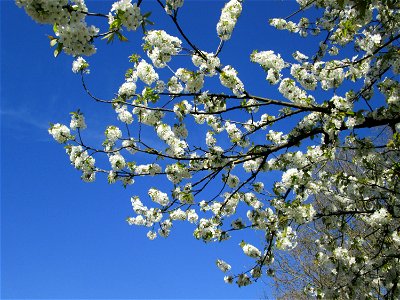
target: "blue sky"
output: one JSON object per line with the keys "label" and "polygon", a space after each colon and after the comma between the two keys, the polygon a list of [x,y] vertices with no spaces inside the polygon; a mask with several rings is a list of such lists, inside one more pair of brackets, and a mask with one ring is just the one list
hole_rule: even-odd
{"label": "blue sky", "polygon": [[[71,167],[62,146],[55,143],[47,133],[48,124],[58,122],[69,123],[69,113],[79,108],[86,113],[88,128],[85,134],[87,141],[100,144],[105,124],[116,123],[115,116],[110,107],[92,102],[85,94],[81,86],[79,77],[71,72],[72,58],[64,55],[54,59],[46,35],[51,33],[51,27],[36,24],[11,1],[1,1],[1,227],[1,298],[6,299],[55,299],[170,298],[231,299],[262,298],[265,293],[269,294],[268,286],[262,282],[241,289],[223,282],[223,273],[216,268],[215,260],[220,257],[230,262],[238,271],[252,263],[244,257],[238,244],[242,237],[236,237],[230,242],[218,244],[205,244],[192,237],[193,226],[186,224],[177,225],[168,239],[147,240],[145,229],[128,226],[124,219],[132,214],[129,197],[146,192],[145,183],[141,181],[125,190],[120,185],[108,185],[103,177],[91,184],[82,183],[79,173]],[[226,44],[220,60],[225,64],[232,64],[238,71],[248,90],[269,97],[279,97],[274,89],[264,82],[265,75],[259,67],[249,62],[249,55],[253,49],[279,51],[288,57],[292,51],[310,49],[309,45],[293,35],[275,30],[268,25],[268,18],[287,16],[297,8],[295,1],[246,1],[243,12],[231,41]],[[101,41],[97,43],[98,54],[88,59],[92,66],[88,84],[98,97],[111,98],[123,81],[123,74],[129,66],[127,56],[139,49],[141,42],[141,33],[127,35],[131,42],[124,44],[117,43],[107,46]],[[181,17],[182,26],[195,43],[203,50],[212,52],[218,44],[215,28],[224,1],[186,1]],[[175,35],[175,29],[156,6],[152,18],[156,23],[155,28],[162,28]],[[102,1],[88,6],[107,13],[112,1]],[[154,8],[145,1],[142,7]]]}

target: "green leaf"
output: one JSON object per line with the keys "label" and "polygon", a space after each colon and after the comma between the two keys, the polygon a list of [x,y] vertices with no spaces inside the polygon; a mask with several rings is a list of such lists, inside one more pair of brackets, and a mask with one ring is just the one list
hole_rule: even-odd
{"label": "green leaf", "polygon": [[127,78],[131,77],[133,73],[133,69],[131,68],[127,70],[125,74],[125,78]]}
{"label": "green leaf", "polygon": [[151,16],[152,12],[150,11],[148,12],[144,14],[143,13],[143,18],[149,18],[147,17]]}
{"label": "green leaf", "polygon": [[117,33],[118,37],[119,40],[123,42],[127,42],[129,40],[118,31]]}
{"label": "green leaf", "polygon": [[132,55],[127,58],[129,58],[129,62],[136,63],[138,63],[140,58],[140,55],[136,54],[132,54]]}
{"label": "green leaf", "polygon": [[56,57],[62,52],[63,44],[61,43],[59,43],[58,42],[57,47],[54,51],[54,57]]}
{"label": "green leaf", "polygon": [[109,28],[111,29],[109,30],[118,29],[120,28],[122,24],[121,20],[117,17],[116,17],[112,23],[111,23]]}
{"label": "green leaf", "polygon": [[108,44],[112,43],[115,37],[115,32],[110,32],[112,33],[109,33],[102,38],[103,39],[107,39],[107,44]]}

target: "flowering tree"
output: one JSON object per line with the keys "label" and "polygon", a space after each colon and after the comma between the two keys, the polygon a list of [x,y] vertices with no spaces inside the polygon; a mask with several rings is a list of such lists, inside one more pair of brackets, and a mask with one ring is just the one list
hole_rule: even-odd
{"label": "flowering tree", "polygon": [[[115,111],[118,124],[105,127],[105,139],[101,148],[87,145],[82,131],[87,127],[81,111],[73,112],[70,125],[53,124],[48,131],[57,142],[64,144],[72,165],[82,172],[82,179],[90,183],[97,175],[106,174],[109,183],[121,182],[125,187],[134,183],[135,177],[166,177],[170,183],[169,191],[154,187],[148,190],[148,199],[130,198],[135,216],[126,219],[129,224],[148,227],[148,238],[168,237],[175,221],[186,221],[194,224],[194,237],[205,242],[229,242],[230,236],[243,234],[242,251],[253,260],[252,267],[236,274],[230,274],[231,265],[220,259],[215,263],[226,274],[225,281],[243,286],[250,284],[266,274],[274,277],[274,270],[296,249],[298,232],[312,238],[315,269],[324,269],[326,281],[309,281],[304,286],[305,295],[321,298],[395,298],[400,296],[400,199],[399,190],[400,111],[399,88],[400,51],[398,47],[400,16],[397,1],[297,0],[301,8],[286,19],[271,19],[270,24],[280,30],[285,30],[305,38],[311,35],[321,38],[317,53],[294,53],[291,59],[267,49],[251,52],[250,61],[261,66],[260,72],[265,72],[267,84],[276,86],[281,95],[278,100],[255,94],[246,88],[231,62],[222,62],[219,57],[231,36],[242,12],[242,0],[231,0],[224,5],[215,31],[221,42],[214,53],[198,48],[189,37],[179,21],[178,12],[184,9],[184,0],[155,0],[179,32],[179,36],[173,36],[163,30],[154,30],[148,13],[143,13],[147,1],[120,0],[112,5],[109,13],[91,12],[83,1],[15,0],[36,22],[53,25],[54,36],[49,36],[55,56],[63,52],[74,57],[72,71],[81,75],[84,90],[97,102],[109,103]],[[104,100],[95,96],[86,85],[85,78],[89,72],[89,63],[82,57],[96,54],[95,42],[100,38],[111,42],[116,39],[127,41],[126,31],[141,29],[143,33],[143,50],[147,57],[140,57],[136,52],[129,57],[131,65],[114,99]],[[353,154],[348,161],[352,171],[325,169],[326,165],[347,151]],[[369,128],[390,128],[390,133],[385,143],[377,143]],[[262,232],[264,237],[258,246],[245,241],[251,232]],[[173,57],[183,54],[190,59],[179,68],[172,68]],[[105,28],[101,29],[86,23],[89,18],[98,18],[105,21]],[[269,185],[266,175],[280,172],[281,179]],[[162,141],[149,145],[143,135],[156,137]],[[96,158],[102,155],[108,158],[109,164],[96,163]],[[143,162],[135,162],[135,152],[147,157]],[[311,18],[297,17],[314,8]],[[295,120],[295,125],[289,127],[287,120]],[[319,201],[315,194],[330,200]],[[196,125],[196,135],[190,132]]]}

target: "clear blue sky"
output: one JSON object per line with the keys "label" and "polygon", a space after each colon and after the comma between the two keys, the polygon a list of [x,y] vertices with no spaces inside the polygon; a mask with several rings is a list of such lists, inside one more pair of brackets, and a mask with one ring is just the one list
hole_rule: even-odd
{"label": "clear blue sky", "polygon": [[[115,116],[110,107],[94,103],[85,95],[78,76],[71,72],[72,58],[64,55],[54,59],[46,34],[51,34],[51,27],[36,24],[11,1],[1,1],[1,299],[9,299],[134,298],[218,298],[229,299],[262,298],[269,288],[262,282],[248,287],[241,288],[223,283],[223,273],[215,267],[216,258],[226,259],[238,270],[250,265],[251,261],[246,259],[238,245],[241,236],[231,242],[218,244],[205,244],[192,238],[193,227],[186,223],[176,227],[168,239],[147,240],[145,229],[128,226],[124,219],[132,214],[130,196],[147,192],[141,181],[125,190],[119,185],[108,185],[105,179],[99,177],[95,183],[88,184],[81,182],[79,172],[73,169],[62,147],[53,141],[46,131],[50,122],[70,123],[68,113],[79,108],[85,112],[89,128],[86,133],[89,142],[100,143],[104,124],[115,123]],[[239,72],[248,90],[263,96],[278,97],[275,90],[264,82],[265,75],[259,67],[249,62],[249,56],[253,49],[279,51],[288,56],[297,49],[306,50],[308,46],[293,35],[275,30],[268,25],[268,18],[287,16],[297,8],[295,1],[245,1],[243,13],[232,39],[227,44],[221,56],[223,64],[232,64]],[[122,82],[124,71],[129,67],[127,57],[141,45],[141,35],[136,33],[128,36],[131,41],[123,45],[116,43],[108,47],[102,42],[98,43],[98,54],[88,59],[92,66],[89,84],[99,97],[111,98]],[[212,52],[218,44],[215,28],[224,1],[186,1],[181,17],[182,25],[200,49]],[[173,28],[157,6],[152,18],[157,22],[155,28],[162,28],[174,34]],[[89,6],[107,12],[112,2],[106,1]],[[152,9],[145,0],[142,7]]]}

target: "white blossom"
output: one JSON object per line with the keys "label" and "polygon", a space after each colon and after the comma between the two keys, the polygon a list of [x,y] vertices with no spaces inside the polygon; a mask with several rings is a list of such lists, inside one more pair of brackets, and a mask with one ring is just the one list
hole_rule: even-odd
{"label": "white blossom", "polygon": [[234,28],[236,24],[237,20],[241,13],[242,9],[241,0],[230,0],[224,7],[222,10],[221,15],[219,21],[217,25],[217,33],[221,40],[229,40],[232,34]]}
{"label": "white blossom", "polygon": [[120,129],[118,127],[114,126],[110,126],[106,128],[105,133],[106,137],[109,141],[114,142],[121,138],[122,137],[122,133]]}
{"label": "white blossom", "polygon": [[220,259],[219,258],[216,262],[217,267],[222,271],[225,272],[229,271],[231,268],[231,266],[227,263],[224,261]]}
{"label": "white blossom", "polygon": [[243,251],[246,255],[251,257],[254,258],[259,258],[261,255],[261,251],[254,246],[250,244],[244,243],[245,244],[241,245]]}
{"label": "white blossom", "polygon": [[58,143],[64,143],[69,140],[70,140],[74,137],[70,134],[70,131],[68,127],[64,125],[57,123],[50,127],[48,131]]}
{"label": "white blossom", "polygon": [[111,10],[111,12],[115,12],[119,20],[121,20],[123,26],[124,26],[129,30],[136,30],[140,25],[142,21],[142,17],[140,12],[140,8],[137,5],[137,3],[130,3],[133,1],[129,0],[122,0],[117,2],[113,3]]}
{"label": "white blossom", "polygon": [[152,66],[153,65],[148,64],[145,60],[141,60],[137,66],[137,75],[145,84],[150,85],[154,82],[158,80],[159,78],[158,74],[157,74]]}

